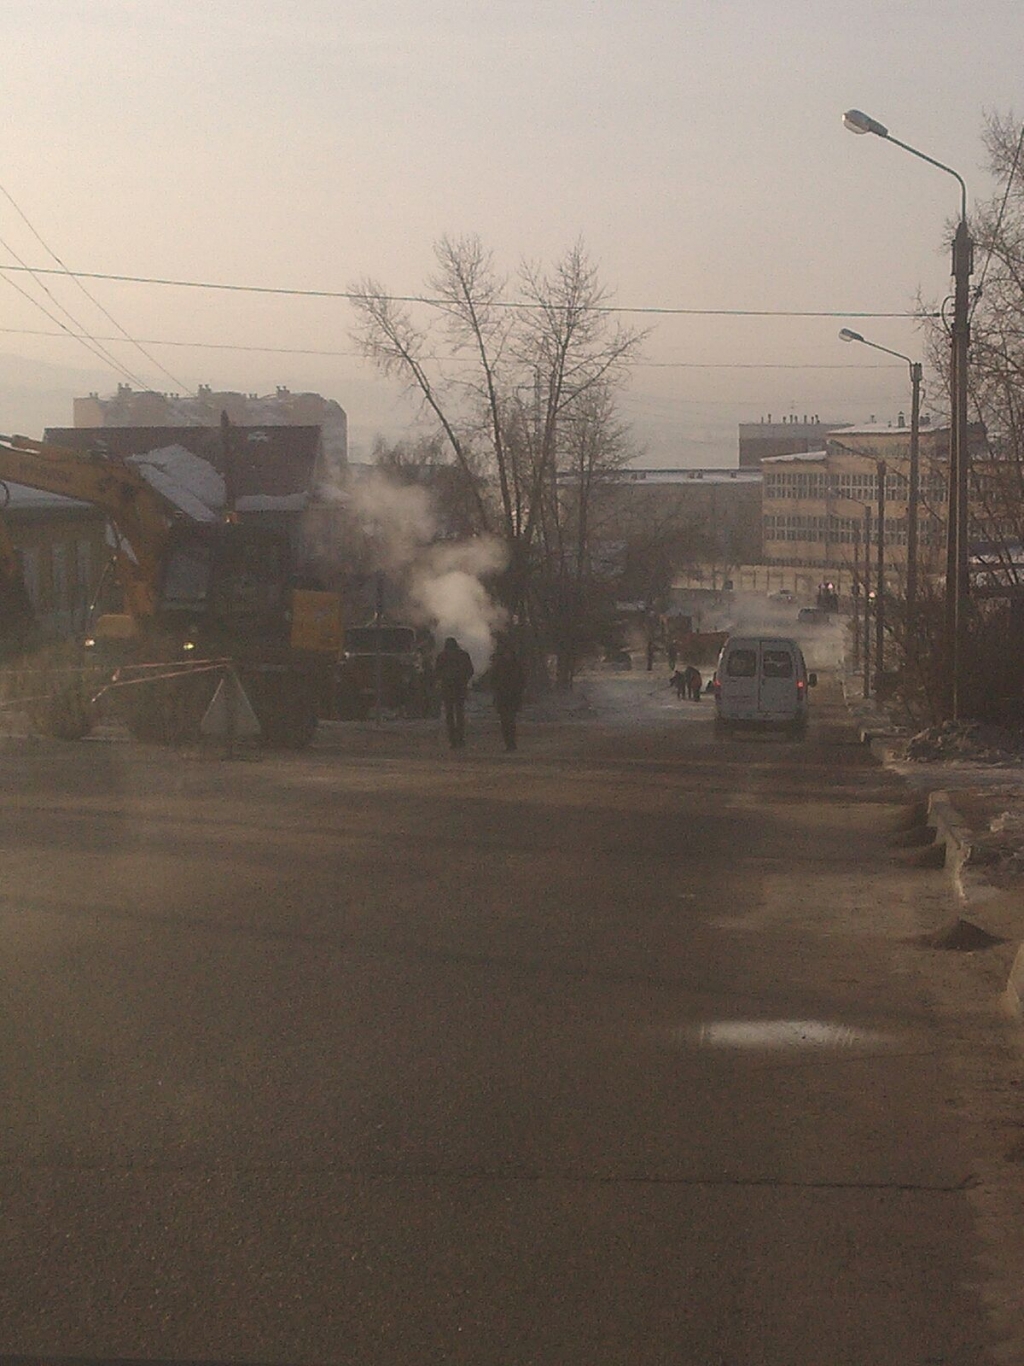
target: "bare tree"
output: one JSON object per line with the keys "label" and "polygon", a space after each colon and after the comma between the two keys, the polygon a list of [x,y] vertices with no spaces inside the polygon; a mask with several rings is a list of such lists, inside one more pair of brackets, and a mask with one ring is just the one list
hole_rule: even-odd
{"label": "bare tree", "polygon": [[[609,309],[608,296],[581,243],[577,243],[550,269],[524,264],[517,276],[518,299],[508,300],[509,283],[475,236],[438,241],[426,323],[414,323],[410,305],[398,303],[375,281],[365,281],[355,289],[356,341],[383,373],[403,378],[436,422],[447,449],[471,489],[477,531],[499,535],[508,548],[509,567],[500,591],[509,610],[535,621],[559,655],[559,677],[567,682],[575,665],[575,626],[586,576],[589,492],[596,479],[609,476],[629,458],[625,433],[615,414],[615,399],[646,334],[623,326]],[[576,489],[575,499],[564,496],[568,485]]]}

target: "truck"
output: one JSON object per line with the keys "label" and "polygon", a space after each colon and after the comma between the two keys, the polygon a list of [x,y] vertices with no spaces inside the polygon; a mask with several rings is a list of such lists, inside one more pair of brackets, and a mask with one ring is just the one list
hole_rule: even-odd
{"label": "truck", "polygon": [[[230,670],[242,686],[267,742],[300,749],[312,739],[322,699],[329,694],[340,641],[341,617],[339,595],[303,584],[288,532],[253,518],[239,518],[229,506],[217,515],[200,506],[188,511],[152,485],[134,463],[105,452],[84,452],[16,436],[0,436],[0,480],[88,502],[105,514],[112,548],[85,638],[77,644],[77,660],[54,672],[47,689],[44,728],[67,739],[83,735],[92,727],[96,694],[113,701],[135,738],[173,744],[196,736],[218,683]],[[0,568],[13,577],[16,564],[6,531],[0,539]],[[0,596],[0,637],[10,638],[18,623]]]}
{"label": "truck", "polygon": [[430,632],[413,626],[374,621],[369,624],[345,628],[342,650],[335,673],[335,714],[341,719],[366,719],[378,705],[406,716],[423,718],[436,714],[436,701],[433,683],[433,638]]}

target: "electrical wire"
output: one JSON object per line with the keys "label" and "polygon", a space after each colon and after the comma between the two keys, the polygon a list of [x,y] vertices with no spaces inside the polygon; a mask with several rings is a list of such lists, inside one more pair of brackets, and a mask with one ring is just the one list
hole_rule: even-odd
{"label": "electrical wire", "polygon": [[[798,371],[825,370],[829,371],[844,370],[866,371],[871,370],[904,370],[902,365],[883,363],[854,364],[848,363],[751,363],[731,362],[727,363],[672,361],[639,361],[631,362],[631,368],[698,370],[793,370]],[[204,349],[266,354],[295,355],[334,358],[361,358],[363,353],[353,350],[343,350],[257,346],[251,344],[221,343],[142,338],[146,345],[191,349]],[[39,329],[17,328],[0,326],[0,334],[26,335],[51,338],[63,335]],[[428,356],[423,359],[433,360],[450,359],[446,357]],[[98,340],[118,340],[107,336]]]}
{"label": "electrical wire", "polygon": [[[933,314],[913,311],[797,310],[706,308],[687,308],[663,306],[622,306],[601,304],[581,310],[599,313],[657,316],[808,318],[917,319],[937,316]],[[83,271],[66,271],[75,278],[179,288],[290,297],[334,299],[356,301],[364,297],[360,292],[262,286]],[[379,298],[386,302],[422,304],[433,306],[446,305],[448,301],[430,296],[380,294]],[[545,305],[526,301],[494,300],[491,306],[504,309],[543,310]],[[0,265],[0,270],[27,270],[39,274],[61,274],[66,272],[48,268]]]}
{"label": "electrical wire", "polygon": [[[93,344],[92,339],[81,333],[72,332],[59,318],[54,315],[39,301],[14,280],[3,274],[4,281],[47,316],[62,331],[58,336],[62,334],[82,343],[101,363],[114,366],[122,374],[144,390],[148,387],[145,383],[98,346]],[[0,267],[0,272],[5,268]]]}
{"label": "electrical wire", "polygon": [[[99,300],[94,297],[81,281],[77,274],[70,270],[65,263],[45,240],[4,185],[0,182],[0,192],[19,216],[37,241],[61,269],[61,273],[72,280],[89,301],[94,305],[121,334],[123,338],[136,347],[143,356],[174,383],[178,389],[183,389],[194,397],[194,392],[141,346]],[[11,250],[5,242],[5,250]],[[86,330],[76,323],[83,332]]]}
{"label": "electrical wire", "polygon": [[[68,335],[80,341],[99,359],[142,388],[147,388],[146,383],[125,366],[109,349],[90,334],[79,321],[53,294],[46,284],[37,278],[38,272],[22,264],[33,281],[69,321],[75,331],[68,327],[27,290],[8,277],[7,271],[23,267],[0,267],[8,284],[42,312]],[[1,236],[0,245],[20,262],[21,258]]]}

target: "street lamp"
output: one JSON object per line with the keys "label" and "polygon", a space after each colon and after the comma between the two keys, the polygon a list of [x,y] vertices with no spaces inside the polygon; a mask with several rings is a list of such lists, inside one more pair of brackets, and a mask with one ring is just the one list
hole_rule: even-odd
{"label": "street lamp", "polygon": [[965,181],[955,170],[892,136],[886,127],[861,111],[852,108],[843,115],[843,125],[856,134],[870,133],[893,143],[918,158],[954,177],[960,186],[960,219],[954,236],[952,252],[952,273],[954,280],[954,308],[951,338],[951,431],[948,506],[946,595],[947,637],[951,643],[952,717],[959,720],[965,700],[962,674],[969,593],[968,546],[967,360],[970,334],[969,319],[969,282],[973,267],[973,245],[967,223],[967,195]]}
{"label": "street lamp", "polygon": [[906,599],[908,628],[912,629],[916,611],[918,543],[919,464],[920,396],[923,366],[903,354],[865,339],[862,335],[844,327],[838,334],[843,342],[856,342],[904,360],[908,363],[912,387],[907,524],[907,566]]}
{"label": "street lamp", "polygon": [[870,664],[871,642],[870,617],[872,604],[874,608],[876,695],[880,696],[884,688],[885,540],[886,530],[886,483],[887,465],[883,459],[856,451],[850,452],[874,461],[876,468],[876,490],[877,508],[874,532],[877,546],[876,587],[871,589],[872,506],[870,502],[862,504],[864,515],[864,584],[865,592],[864,615],[864,697],[870,696]]}

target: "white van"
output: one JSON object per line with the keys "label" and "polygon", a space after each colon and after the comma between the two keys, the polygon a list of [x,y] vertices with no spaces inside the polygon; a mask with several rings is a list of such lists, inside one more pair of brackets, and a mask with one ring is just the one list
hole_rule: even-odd
{"label": "white van", "polygon": [[808,688],[817,685],[817,676],[807,671],[805,660],[799,645],[792,639],[776,637],[737,637],[727,639],[720,654],[713,682],[716,708],[716,729],[721,733],[739,723],[782,726],[797,734],[806,733],[808,712]]}

